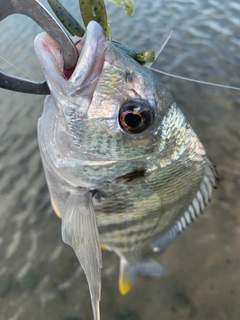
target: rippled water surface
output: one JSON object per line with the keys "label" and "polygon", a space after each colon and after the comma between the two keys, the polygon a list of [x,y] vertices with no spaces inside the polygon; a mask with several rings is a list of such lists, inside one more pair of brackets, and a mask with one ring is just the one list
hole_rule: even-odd
{"label": "rippled water surface", "polygon": [[[145,320],[160,319],[164,320],[187,319],[236,320],[240,319],[240,113],[240,92],[187,82],[164,76],[159,77],[171,91],[203,143],[210,158],[217,166],[220,182],[204,215],[160,255],[154,256],[168,271],[168,275],[161,278],[141,278],[127,296],[120,296],[117,285],[118,273],[118,258],[110,252],[104,252],[103,282],[101,308],[102,319],[133,320]],[[54,214],[50,204],[37,144],[37,121],[42,112],[44,97],[13,93],[0,90],[0,178],[0,320],[44,320],[87,320],[92,318],[89,294],[85,277],[71,248],[61,242],[60,221]],[[218,83],[240,86],[239,72],[240,68],[240,5],[238,1],[197,0],[145,1],[136,0],[134,16],[128,19],[121,8],[111,4],[107,5],[114,38],[143,50],[157,48],[173,28],[173,35],[155,65],[159,69],[185,76]],[[36,80],[44,78],[32,49],[33,39],[40,30],[31,20],[21,16],[13,16],[0,23],[1,41],[0,54]],[[4,62],[0,60],[0,68],[22,75]],[[77,8],[77,1],[73,1],[72,9]]]}

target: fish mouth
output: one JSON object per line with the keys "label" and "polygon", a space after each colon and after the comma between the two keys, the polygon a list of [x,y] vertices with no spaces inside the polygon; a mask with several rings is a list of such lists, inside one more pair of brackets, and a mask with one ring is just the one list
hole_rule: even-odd
{"label": "fish mouth", "polygon": [[95,89],[100,76],[102,72],[105,59],[105,53],[108,43],[104,35],[103,30],[97,22],[92,21],[87,25],[87,30],[83,38],[74,37],[73,40],[79,55],[76,64],[73,68],[66,70],[64,68],[64,61],[59,44],[45,32],[40,34],[35,38],[34,45],[35,51],[37,56],[40,61],[42,67],[51,92],[55,89],[59,91],[59,84],[64,92],[69,96],[79,94],[86,96],[91,96]]}

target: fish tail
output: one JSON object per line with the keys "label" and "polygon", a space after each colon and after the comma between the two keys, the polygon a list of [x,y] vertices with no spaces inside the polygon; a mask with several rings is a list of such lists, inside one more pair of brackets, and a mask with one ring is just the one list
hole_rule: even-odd
{"label": "fish tail", "polygon": [[138,263],[130,263],[124,259],[120,259],[120,264],[119,285],[119,290],[122,295],[124,295],[131,289],[133,285],[136,281],[139,276],[161,276],[166,274],[167,273],[165,269],[156,261],[154,259],[148,258],[148,259]]}

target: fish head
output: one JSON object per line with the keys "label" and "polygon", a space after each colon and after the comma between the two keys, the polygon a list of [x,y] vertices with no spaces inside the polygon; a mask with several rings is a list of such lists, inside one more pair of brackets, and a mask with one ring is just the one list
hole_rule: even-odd
{"label": "fish head", "polygon": [[[49,146],[49,153],[52,153],[53,144],[48,141],[53,140],[58,149],[57,158],[61,153],[61,158],[77,161],[93,162],[100,161],[105,164],[109,162],[119,163],[112,171],[108,169],[108,181],[112,181],[118,177],[139,170],[148,170],[147,166],[152,164],[146,161],[146,157],[158,158],[163,135],[162,124],[174,102],[171,94],[150,70],[142,66],[105,38],[101,27],[96,21],[91,21],[83,38],[77,40],[76,46],[79,56],[76,66],[71,70],[64,71],[64,64],[59,45],[46,33],[39,34],[35,40],[35,50],[41,64],[52,96],[48,99],[42,117],[42,124],[46,123],[45,128],[40,132]],[[45,145],[43,149],[48,149]]]}

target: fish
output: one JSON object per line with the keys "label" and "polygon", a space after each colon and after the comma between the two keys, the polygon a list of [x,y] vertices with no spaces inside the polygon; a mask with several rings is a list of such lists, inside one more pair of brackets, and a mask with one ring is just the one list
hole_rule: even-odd
{"label": "fish", "polygon": [[211,199],[212,191],[216,186],[217,176],[214,164],[208,159],[205,149],[169,91],[149,68],[142,66],[104,36],[103,30],[97,22],[91,21],[83,38],[74,38],[79,55],[76,66],[71,70],[64,71],[64,64],[59,45],[46,32],[37,36],[34,43],[35,51],[41,65],[51,93],[45,100],[43,112],[38,124],[38,138],[40,152],[53,207],[56,213],[62,220],[62,239],[73,248],[87,278],[92,304],[94,319],[100,320],[99,302],[101,297],[101,277],[102,259],[101,248],[112,251],[120,257],[119,289],[122,294],[127,294],[140,275],[160,276],[166,273],[165,268],[152,258],[152,252],[160,252],[176,239],[177,235],[199,216]]}

